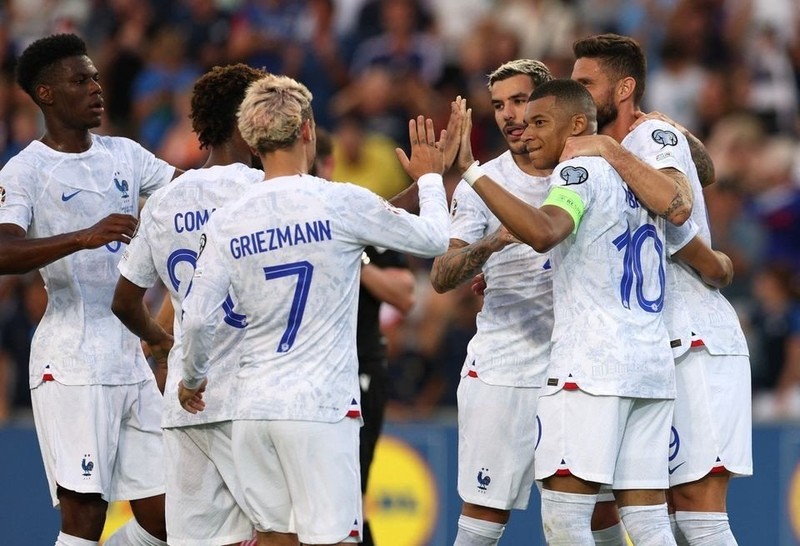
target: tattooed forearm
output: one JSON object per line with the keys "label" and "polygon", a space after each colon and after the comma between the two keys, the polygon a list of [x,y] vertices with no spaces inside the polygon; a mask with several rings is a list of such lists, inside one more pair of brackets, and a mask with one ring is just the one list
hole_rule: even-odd
{"label": "tattooed forearm", "polygon": [[712,160],[705,147],[700,140],[690,133],[685,132],[689,146],[692,159],[696,167],[700,182],[703,188],[712,184],[716,181],[715,174],[715,168]]}
{"label": "tattooed forearm", "polygon": [[452,241],[450,250],[443,255],[436,258],[431,271],[431,282],[435,290],[439,293],[443,293],[453,289],[480,272],[483,265],[495,250],[486,243],[488,238],[472,244],[453,248]]}

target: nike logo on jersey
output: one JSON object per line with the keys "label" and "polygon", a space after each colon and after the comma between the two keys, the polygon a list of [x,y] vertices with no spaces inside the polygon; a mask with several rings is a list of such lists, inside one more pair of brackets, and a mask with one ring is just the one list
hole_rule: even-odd
{"label": "nike logo on jersey", "polygon": [[63,202],[67,202],[68,201],[74,197],[83,190],[78,190],[74,192],[69,194],[67,194],[62,192],[62,194],[61,198]]}
{"label": "nike logo on jersey", "polygon": [[685,462],[685,461],[672,468],[668,468],[669,475],[671,475],[679,468],[686,463]]}

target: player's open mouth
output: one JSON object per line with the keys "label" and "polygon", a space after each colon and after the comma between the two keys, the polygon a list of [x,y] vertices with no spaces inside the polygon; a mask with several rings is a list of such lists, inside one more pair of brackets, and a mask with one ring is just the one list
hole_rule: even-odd
{"label": "player's open mouth", "polygon": [[520,138],[522,135],[524,131],[524,127],[516,126],[508,126],[505,130],[508,135],[516,138]]}

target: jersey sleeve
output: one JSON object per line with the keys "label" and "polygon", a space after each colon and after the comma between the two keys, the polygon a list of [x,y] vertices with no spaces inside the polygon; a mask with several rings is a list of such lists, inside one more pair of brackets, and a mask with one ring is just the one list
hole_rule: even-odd
{"label": "jersey sleeve", "polygon": [[142,210],[140,220],[135,234],[124,253],[118,267],[121,275],[134,284],[145,289],[152,286],[158,281],[158,272],[155,266],[148,228],[152,223],[152,210],[154,203],[148,201]]}
{"label": "jersey sleeve", "polygon": [[670,223],[666,223],[665,234],[665,238],[667,246],[667,252],[670,256],[681,250],[687,244],[699,233],[699,227],[691,218],[680,226],[676,226]]}
{"label": "jersey sleeve", "polygon": [[0,172],[0,224],[15,224],[27,231],[32,219],[34,198],[31,193],[33,188],[30,181],[38,178],[30,170],[29,166],[23,162],[11,160]]}
{"label": "jersey sleeve", "polygon": [[484,237],[488,221],[486,208],[479,196],[467,183],[462,180],[454,192],[450,209],[450,238],[462,240],[469,245]]}
{"label": "jersey sleeve", "polygon": [[207,226],[207,230],[201,235],[196,268],[192,282],[192,288],[182,303],[183,360],[182,367],[182,378],[186,387],[192,389],[197,388],[208,374],[209,362],[207,356],[210,352],[215,330],[218,323],[218,313],[229,292],[231,282],[224,255],[218,245],[218,237],[214,228],[214,217]]}
{"label": "jersey sleeve", "polygon": [[572,218],[574,222],[574,231],[577,231],[584,213],[590,206],[597,191],[601,189],[603,172],[602,166],[597,160],[593,161],[586,158],[575,158],[557,165],[550,179],[550,189],[548,195],[543,204],[556,206],[566,211]]}
{"label": "jersey sleeve", "polygon": [[365,246],[371,245],[387,248],[425,258],[438,256],[447,251],[449,241],[448,230],[449,219],[444,189],[441,176],[434,174],[425,174],[418,181],[420,212],[418,216],[392,206],[387,201],[370,191],[352,184],[341,184],[333,187],[344,205],[337,209],[344,232],[349,234],[354,240]]}
{"label": "jersey sleeve", "polygon": [[690,153],[686,139],[676,128],[662,121],[656,120],[649,120],[638,127],[625,138],[623,144],[627,149],[647,164],[656,169],[673,168],[685,174],[687,165],[685,154]]}
{"label": "jersey sleeve", "polygon": [[143,147],[131,141],[136,159],[135,164],[138,170],[140,185],[140,193],[145,196],[150,196],[153,192],[169,183],[175,171],[175,167],[160,159]]}

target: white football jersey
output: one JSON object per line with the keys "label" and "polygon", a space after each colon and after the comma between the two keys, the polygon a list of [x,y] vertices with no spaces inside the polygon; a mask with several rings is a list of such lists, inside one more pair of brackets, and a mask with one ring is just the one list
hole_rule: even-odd
{"label": "white football jersey", "polygon": [[645,398],[675,398],[674,365],[662,313],[666,288],[664,221],[643,207],[609,163],[598,157],[582,157],[558,164],[551,177],[552,190],[544,204],[558,206],[569,212],[576,221],[576,231],[550,251],[553,263],[554,324],[550,363],[545,394],[571,384],[590,394]]}
{"label": "white football jersey", "polygon": [[150,197],[142,210],[139,228],[119,264],[120,274],[140,287],[151,287],[159,278],[168,289],[175,312],[174,335],[175,343],[169,355],[168,374],[164,394],[165,400],[162,424],[164,428],[214,422],[232,419],[236,401],[235,385],[240,353],[240,343],[244,336],[245,317],[236,312],[233,300],[229,300],[224,309],[220,309],[216,329],[213,335],[214,342],[208,355],[211,364],[208,388],[204,394],[208,409],[193,415],[181,408],[177,394],[177,386],[181,378],[182,349],[181,332],[181,303],[191,285],[201,234],[212,213],[218,208],[239,198],[247,186],[264,180],[264,172],[238,163],[229,165],[187,171],[171,184],[157,191]]}
{"label": "white football jersey", "polygon": [[[482,268],[487,284],[482,308],[476,318],[477,331],[467,347],[469,360],[474,360],[474,369],[482,380],[489,384],[522,387],[542,387],[548,361],[553,319],[552,273],[548,255],[538,253],[528,245],[519,243],[506,246],[503,250],[492,254]],[[472,188],[462,180],[454,192],[451,208],[450,237],[471,244],[497,231],[502,224]],[[548,194],[549,184],[548,178],[529,176],[514,163],[510,150],[506,152],[482,166],[487,174],[513,194],[534,206],[540,206]]]}
{"label": "white football jersey", "polygon": [[207,225],[191,289],[183,304],[184,359],[183,379],[191,389],[206,375],[206,354],[217,319],[217,310],[231,290],[236,294],[241,311],[247,318],[239,375],[237,419],[278,419],[335,422],[361,407],[356,348],[356,313],[362,253],[367,244],[430,258],[446,252],[448,241],[448,213],[441,176],[428,174],[419,179],[420,217],[395,208],[372,192],[351,184],[333,183],[308,175],[278,177],[250,187],[242,198],[217,210]]}
{"label": "white football jersey", "polygon": [[[692,269],[678,260],[669,260],[667,276],[668,283],[665,315],[676,358],[690,349],[692,343],[701,340],[711,354],[724,355],[749,355],[747,344],[736,311],[718,289],[706,285]],[[686,175],[691,183],[693,195],[693,206],[691,219],[698,228],[698,234],[708,245],[712,245],[703,191],[686,137],[669,124],[653,120],[641,124],[623,140],[622,145],[652,167],[659,169],[673,167]],[[680,229],[668,223],[667,234],[671,240],[675,231]]]}
{"label": "white football jersey", "polygon": [[[64,153],[56,151],[36,140],[7,163],[0,173],[0,187],[5,188],[5,201],[0,207],[0,223],[15,224],[25,229],[29,238],[44,238],[88,228],[113,212],[138,215],[139,196],[149,194],[170,181],[175,169],[130,139],[92,135],[92,147],[83,153]],[[152,374],[142,352],[139,340],[111,313],[111,304],[118,276],[117,266],[125,245],[114,241],[97,249],[77,251],[40,269],[48,294],[47,309],[33,337],[29,370],[31,388],[40,384],[44,373],[52,375],[55,380],[68,385],[93,384],[130,384],[142,381]]]}

